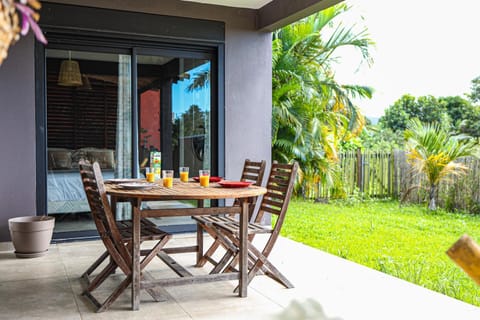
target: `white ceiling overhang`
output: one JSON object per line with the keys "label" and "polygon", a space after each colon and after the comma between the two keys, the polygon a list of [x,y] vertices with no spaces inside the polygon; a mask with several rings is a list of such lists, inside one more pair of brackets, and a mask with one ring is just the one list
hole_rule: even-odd
{"label": "white ceiling overhang", "polygon": [[200,3],[207,5],[216,5],[248,9],[257,11],[257,29],[264,31],[273,31],[307,16],[336,4],[344,0],[182,0],[180,1]]}
{"label": "white ceiling overhang", "polygon": [[209,4],[225,6],[242,8],[257,9],[261,8],[262,7],[268,3],[272,1],[273,0],[183,0],[181,1],[194,2]]}

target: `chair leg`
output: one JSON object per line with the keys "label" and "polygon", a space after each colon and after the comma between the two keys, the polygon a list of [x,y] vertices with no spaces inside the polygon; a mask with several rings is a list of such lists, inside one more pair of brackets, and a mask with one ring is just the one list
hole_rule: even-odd
{"label": "chair leg", "polygon": [[234,252],[231,250],[227,250],[227,251],[224,255],[219,261],[216,265],[210,272],[210,274],[212,274],[221,273],[224,268],[232,259],[232,258],[235,259],[238,255]]}
{"label": "chair leg", "polygon": [[162,240],[158,242],[144,258],[141,262],[140,265],[140,269],[143,270],[150,261],[154,258],[170,239],[172,237],[170,236],[165,236]]}
{"label": "chair leg", "polygon": [[122,282],[112,293],[105,301],[97,311],[97,313],[103,312],[103,311],[107,310],[110,306],[123,292],[130,284],[132,281],[132,275],[130,274],[127,278],[122,281]]}
{"label": "chair leg", "polygon": [[221,244],[216,238],[212,244],[202,256],[199,261],[198,261],[196,266],[198,267],[202,267],[204,266],[206,262],[210,261],[209,257],[211,259],[215,251],[219,248]]}
{"label": "chair leg", "polygon": [[103,303],[101,303],[92,295],[92,291],[87,291],[86,289],[82,295],[86,298],[91,302],[92,302],[97,309],[96,312],[99,313],[107,310],[110,306],[123,292],[130,284],[132,280],[132,278],[131,274],[125,278],[120,284]]}
{"label": "chair leg", "polygon": [[292,288],[294,287],[292,283],[270,262],[263,252],[258,251],[252,244],[250,250],[259,258],[255,264],[251,269],[255,268],[257,274],[261,270],[263,273],[281,284],[287,288]]}
{"label": "chair leg", "polygon": [[[270,262],[264,254],[257,249],[249,242],[248,247],[249,253],[253,254],[257,259],[253,265],[250,269],[248,275],[247,284],[249,284],[257,274],[262,269],[266,275],[278,282],[287,288],[294,288],[293,284]],[[238,285],[233,292],[238,292]]]}
{"label": "chair leg", "polygon": [[[267,256],[270,251],[261,252],[248,240],[248,247],[249,269],[247,283],[248,285],[258,273],[262,272],[274,280],[278,282],[287,288],[294,288],[293,284],[268,260]],[[219,233],[221,236],[222,244],[228,240],[237,248],[239,247],[239,239],[228,233]],[[230,264],[225,268],[223,272],[237,271],[234,269],[238,262],[238,254],[235,254],[231,260]],[[233,292],[238,293],[239,286],[237,286]]]}
{"label": "chair leg", "polygon": [[217,228],[211,226],[207,226],[207,231],[213,238],[214,236],[215,241],[212,245],[212,247],[218,243],[217,247],[214,247],[212,253],[217,250],[218,246],[222,246],[226,251],[222,258],[218,262],[214,260],[210,255],[205,258],[214,265],[214,267],[209,274],[221,273],[225,268],[227,266],[233,263],[232,259],[236,259],[239,251],[234,239],[229,238],[228,234],[224,234]]}
{"label": "chair leg", "polygon": [[109,255],[108,251],[105,251],[87,270],[82,274],[81,278],[85,280],[87,284],[90,284],[90,280],[89,277],[98,267]]}
{"label": "chair leg", "polygon": [[[231,261],[229,265],[225,268],[223,272],[238,272],[238,270],[236,267],[238,263],[239,259],[238,252],[233,259]],[[256,260],[257,260],[256,257],[249,252],[248,253],[248,258],[249,258],[248,262],[248,266],[249,270],[252,268]]]}
{"label": "chair leg", "polygon": [[[213,226],[209,224],[197,223],[197,243],[201,243],[201,250],[199,245],[199,250],[197,256],[197,262],[196,267],[203,267],[208,261],[215,267],[218,263],[213,259],[213,255],[218,248],[224,244],[218,238],[218,233],[215,229],[211,227]],[[203,229],[215,240],[212,244],[204,254],[203,252]],[[198,238],[200,233],[202,236]]]}
{"label": "chair leg", "polygon": [[[172,236],[165,236],[162,240],[157,243],[146,255],[140,264],[140,269],[143,270],[154,257],[158,255],[160,251],[170,239]],[[168,295],[164,288],[151,288],[146,290],[152,297],[156,302],[159,302],[168,300]],[[143,271],[140,276],[151,280],[154,278],[147,272]]]}
{"label": "chair leg", "polygon": [[108,265],[90,282],[87,288],[84,292],[91,292],[100,286],[111,274],[117,267],[116,263],[112,261],[110,261]]}
{"label": "chair leg", "polygon": [[268,261],[264,264],[267,268],[268,269],[264,270],[264,274],[268,276],[279,283],[287,288],[294,288],[294,285],[277,269]]}
{"label": "chair leg", "polygon": [[[97,288],[117,269],[117,265],[112,258],[109,263],[88,285],[87,289],[84,290],[83,295],[89,299],[98,309],[97,312],[101,312],[106,310],[112,304],[131,282],[132,276],[130,275],[123,281],[104,303],[100,303],[91,293]],[[150,250],[145,250],[141,252],[146,254],[144,258],[141,262],[141,270],[143,270],[148,263],[155,257],[168,241],[171,237],[166,236],[160,241]],[[168,295],[164,289],[156,288],[146,290],[156,302],[168,300]],[[104,253],[84,274],[88,277],[88,272],[92,272],[108,257],[108,253]],[[153,278],[146,272],[141,275],[149,279]],[[126,244],[127,249],[131,247],[131,241]]]}

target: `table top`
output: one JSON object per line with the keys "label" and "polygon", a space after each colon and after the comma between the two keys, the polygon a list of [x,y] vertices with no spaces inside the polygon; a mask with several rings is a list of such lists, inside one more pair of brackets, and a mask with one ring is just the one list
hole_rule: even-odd
{"label": "table top", "polygon": [[[251,186],[244,188],[225,188],[216,183],[210,183],[210,187],[201,187],[198,182],[182,182],[178,179],[174,179],[173,188],[166,188],[162,186],[162,181],[160,180],[155,182],[153,187],[146,189],[126,189],[121,187],[115,183],[104,184],[107,194],[118,197],[162,200],[191,200],[214,199],[245,198],[258,196],[266,193],[267,189],[263,187]],[[145,180],[135,180],[140,181],[145,182]]]}

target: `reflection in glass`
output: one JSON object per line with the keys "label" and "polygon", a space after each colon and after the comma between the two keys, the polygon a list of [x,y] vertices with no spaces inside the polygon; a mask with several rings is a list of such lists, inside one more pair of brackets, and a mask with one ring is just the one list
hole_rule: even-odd
{"label": "reflection in glass", "polygon": [[[211,107],[210,60],[175,57],[138,55],[137,59],[138,81],[138,103],[140,116],[139,145],[139,164],[142,175],[148,167],[160,165],[162,169],[173,169],[175,177],[179,177],[179,167],[189,167],[191,173],[197,175],[199,169],[210,169],[211,165],[211,127],[210,113]],[[152,209],[158,209],[166,206],[179,208],[184,207],[196,206],[196,202],[180,201],[150,202],[143,204]],[[191,224],[192,220],[188,217],[159,218],[155,222],[160,225],[172,225]],[[206,201],[204,205],[208,206],[210,202]],[[157,159],[155,163],[151,159]]]}
{"label": "reflection in glass", "polygon": [[[47,187],[47,211],[49,215],[57,215],[56,232],[63,231],[94,230],[94,225],[91,220],[90,212],[78,171],[78,163],[81,158],[92,162],[97,161],[100,165],[105,179],[117,177],[131,177],[132,150],[131,71],[131,56],[95,52],[46,49],[47,95],[47,158],[48,164]],[[65,81],[58,83],[61,63],[70,59],[78,63],[82,78],[81,85],[65,85]],[[75,224],[61,223],[74,220]]]}
{"label": "reflection in glass", "polygon": [[199,61],[201,64],[188,71],[188,77],[185,77],[173,85],[172,105],[174,122],[173,129],[173,151],[176,156],[174,160],[174,165],[191,167],[192,172],[198,172],[199,169],[210,169],[210,107],[211,103],[210,98],[210,62]]}
{"label": "reflection in glass", "polygon": [[210,156],[211,150],[211,122],[210,118],[211,100],[210,73],[210,61],[201,59],[174,58],[159,56],[150,56],[138,55],[138,89],[140,120],[139,153],[140,167],[143,173],[144,168],[151,166],[152,153],[161,152],[161,166],[165,169],[176,169],[182,166],[189,167],[193,173],[203,168],[210,168],[211,162]]}

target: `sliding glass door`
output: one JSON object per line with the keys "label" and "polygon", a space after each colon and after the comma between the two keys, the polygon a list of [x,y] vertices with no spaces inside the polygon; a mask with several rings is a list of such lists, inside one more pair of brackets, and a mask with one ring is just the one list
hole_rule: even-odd
{"label": "sliding glass door", "polygon": [[[99,162],[105,179],[114,178],[144,177],[144,169],[151,165],[152,156],[161,154],[161,169],[174,169],[178,178],[178,167],[188,165],[192,176],[198,174],[198,170],[206,168],[215,170],[214,155],[215,143],[212,139],[213,85],[215,80],[212,76],[213,57],[211,53],[190,52],[184,49],[178,51],[136,48],[117,50],[86,46],[79,48],[62,44],[46,50],[46,143],[47,169],[46,180],[47,188],[45,201],[47,213],[56,217],[56,233],[59,238],[75,238],[76,234],[95,233],[95,227],[92,221],[78,171],[78,161],[82,159]],[[180,230],[193,222],[189,218],[155,220],[158,224],[171,226],[175,230]],[[184,202],[156,203],[144,203],[153,208],[160,206],[181,207],[194,205]],[[129,207],[118,210],[118,219],[130,219]]]}
{"label": "sliding glass door", "polygon": [[161,152],[162,160],[162,168],[175,170],[177,176],[179,166],[188,166],[192,174],[198,173],[198,169],[210,169],[211,121],[210,61],[203,59],[157,56],[137,55],[138,71],[138,103],[140,115],[139,160],[141,169],[150,165],[150,159],[153,152]]}
{"label": "sliding glass door", "polygon": [[95,230],[95,226],[92,221],[78,171],[78,163],[82,159],[100,163],[104,178],[125,177],[132,177],[132,114],[131,55],[88,51],[49,49],[46,52],[46,75],[47,163],[47,214],[56,216],[56,232]]}
{"label": "sliding glass door", "polygon": [[[138,54],[136,58],[137,64],[137,90],[139,115],[139,172],[144,173],[146,167],[153,166],[152,160],[156,155],[161,157],[161,169],[174,169],[175,177],[179,176],[179,167],[189,167],[190,175],[196,175],[200,169],[211,168],[211,83],[210,79],[211,69],[211,61],[207,59],[192,58],[175,55],[166,55]],[[144,205],[156,209],[166,206],[173,207],[187,207],[197,204],[184,201],[171,201],[169,202],[149,202]],[[155,220],[160,226],[192,224],[191,218],[164,218]]]}

